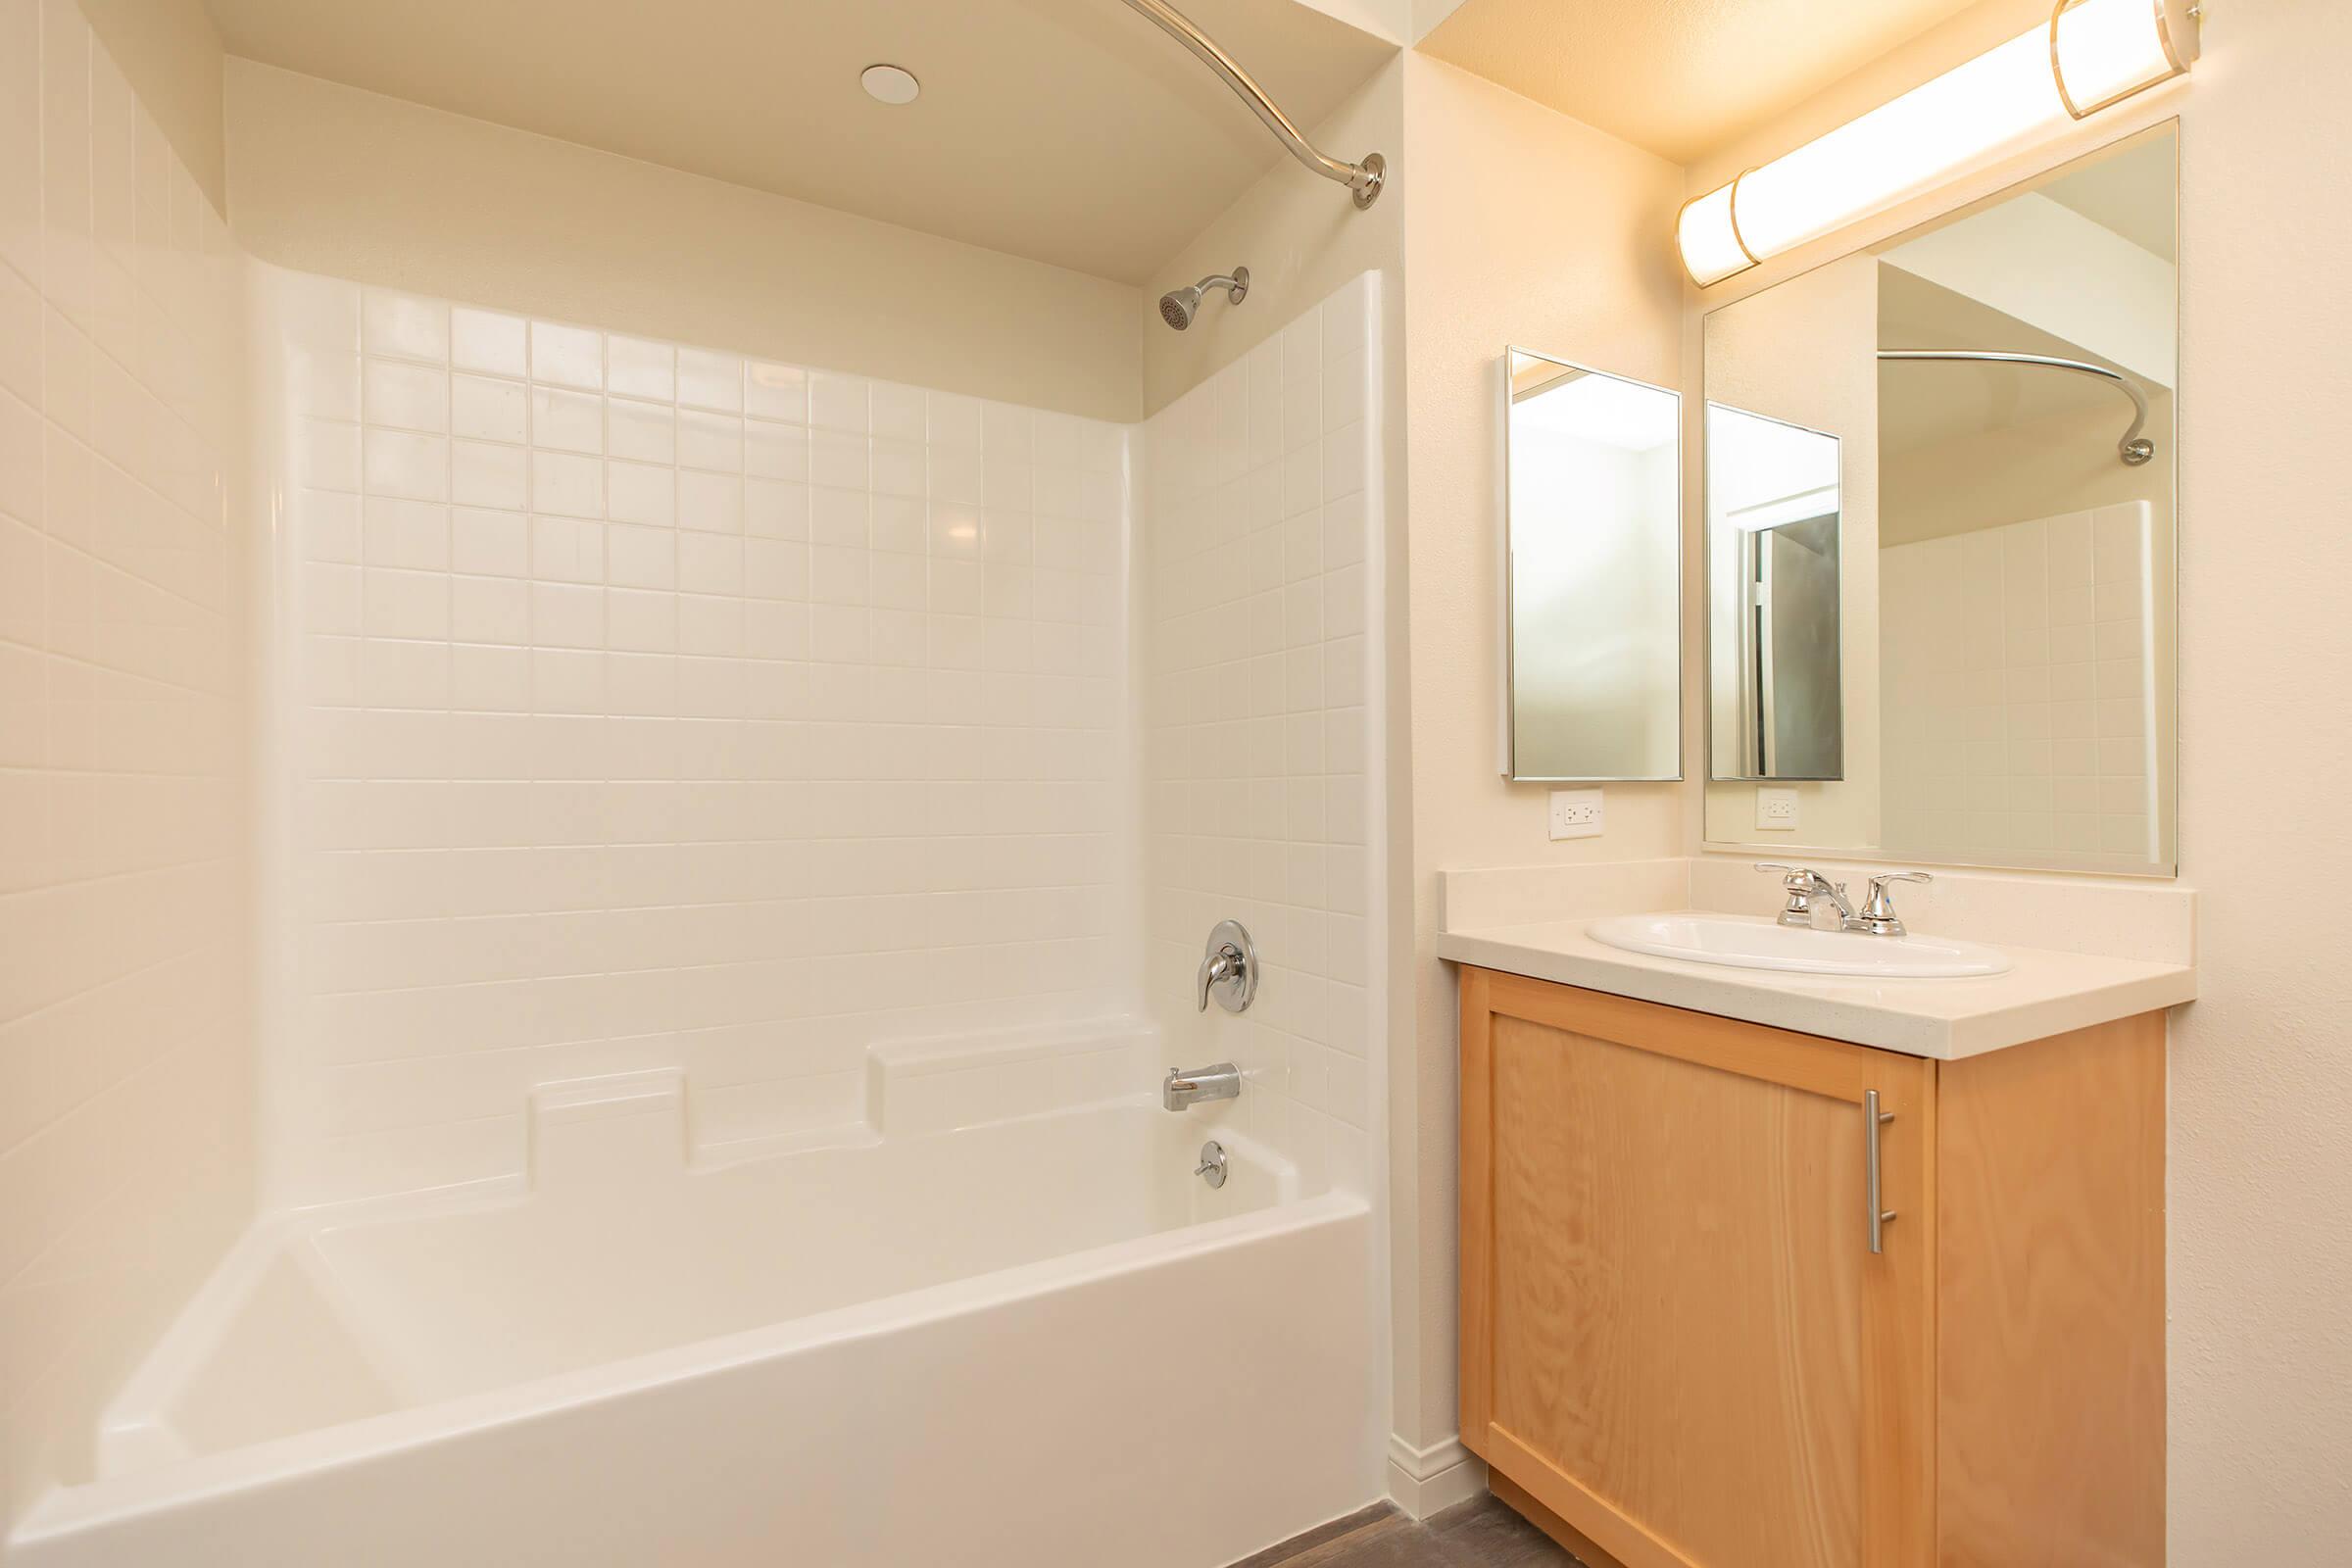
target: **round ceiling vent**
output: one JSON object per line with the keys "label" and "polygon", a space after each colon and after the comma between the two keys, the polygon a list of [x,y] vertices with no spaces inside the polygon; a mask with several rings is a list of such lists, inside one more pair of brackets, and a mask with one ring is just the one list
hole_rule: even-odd
{"label": "round ceiling vent", "polygon": [[919,95],[920,83],[912,74],[897,66],[886,64],[876,64],[865,69],[860,75],[861,84],[869,96],[884,104],[903,105],[913,102]]}

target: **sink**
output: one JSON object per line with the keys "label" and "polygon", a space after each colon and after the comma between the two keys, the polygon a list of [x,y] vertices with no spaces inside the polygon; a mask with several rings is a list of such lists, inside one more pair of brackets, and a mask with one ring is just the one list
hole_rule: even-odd
{"label": "sink", "polygon": [[1913,935],[1898,937],[1784,927],[1769,919],[1716,914],[1657,913],[1611,917],[1592,924],[1587,933],[1595,941],[1627,951],[1704,963],[1772,971],[1879,978],[1955,978],[2000,974],[2012,966],[1998,952],[1982,946]]}

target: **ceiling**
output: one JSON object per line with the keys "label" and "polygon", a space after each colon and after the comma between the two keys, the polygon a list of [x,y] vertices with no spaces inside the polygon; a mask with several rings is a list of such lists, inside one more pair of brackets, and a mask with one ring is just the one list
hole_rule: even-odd
{"label": "ceiling", "polygon": [[1722,148],[1927,29],[1969,8],[1973,0],[1468,0],[1422,41],[1421,50],[1681,165]]}
{"label": "ceiling", "polygon": [[[318,0],[207,0],[229,53],[387,95],[1130,283],[1139,283],[1286,154],[1243,104],[1180,45],[1115,0],[405,0],[395,4],[322,3]],[[1185,0],[1184,10],[1257,78],[1297,123],[1314,125],[1396,53],[1396,46],[1294,0]],[[859,72],[882,61],[911,70],[923,86],[914,105],[888,108],[863,94]],[[1374,148],[1329,149],[1351,160]]]}

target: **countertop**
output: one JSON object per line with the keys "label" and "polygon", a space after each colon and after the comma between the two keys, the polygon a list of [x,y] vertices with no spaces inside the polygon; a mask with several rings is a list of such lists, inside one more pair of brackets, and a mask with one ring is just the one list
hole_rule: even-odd
{"label": "countertop", "polygon": [[2004,974],[1970,978],[1891,980],[1760,971],[1642,955],[1607,946],[1586,935],[1592,917],[1442,932],[1437,939],[1438,956],[1453,961],[1931,1058],[1960,1059],[2194,1000],[2197,973],[2191,965],[1992,944],[2014,966]]}

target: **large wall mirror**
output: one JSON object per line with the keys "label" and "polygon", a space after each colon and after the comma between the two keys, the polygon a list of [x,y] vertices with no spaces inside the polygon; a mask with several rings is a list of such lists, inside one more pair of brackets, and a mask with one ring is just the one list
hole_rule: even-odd
{"label": "large wall mirror", "polygon": [[1519,781],[1672,780],[1681,778],[1681,401],[1678,393],[1513,348],[1505,355],[1505,509],[1508,615],[1504,773]]}
{"label": "large wall mirror", "polygon": [[2172,875],[2176,865],[2177,125],[2168,124],[1714,312],[1705,318],[1705,507],[1708,646],[1706,838],[1710,845],[2142,875]]}

